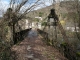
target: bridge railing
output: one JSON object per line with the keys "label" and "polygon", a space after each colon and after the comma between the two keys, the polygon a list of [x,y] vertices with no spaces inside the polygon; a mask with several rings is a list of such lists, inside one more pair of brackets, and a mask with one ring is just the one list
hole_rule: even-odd
{"label": "bridge railing", "polygon": [[[59,42],[56,43],[57,46],[54,48],[56,48],[60,51],[59,52],[63,53],[61,54],[63,55],[69,59],[70,60],[79,60],[80,58],[78,57],[80,57],[79,53],[77,53],[76,49],[73,47],[71,47],[73,46],[63,42],[59,43],[61,42]],[[51,45],[50,42],[52,43],[52,40],[49,39],[53,37],[47,36],[50,34],[42,30],[38,29],[37,30],[42,36],[43,38],[44,36],[44,39],[48,45]],[[59,40],[58,39],[58,41],[59,41]],[[54,43],[55,43],[55,42],[54,41]],[[53,46],[53,45],[52,44],[52,46]]]}
{"label": "bridge railing", "polygon": [[14,44],[18,43],[20,41],[24,40],[24,39],[28,34],[28,33],[31,29],[30,27],[29,29],[23,30],[19,32],[16,32],[14,36],[15,36],[14,39]]}

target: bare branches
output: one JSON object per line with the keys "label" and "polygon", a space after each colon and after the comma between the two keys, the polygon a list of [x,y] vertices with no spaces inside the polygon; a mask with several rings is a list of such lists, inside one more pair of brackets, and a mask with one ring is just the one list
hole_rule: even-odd
{"label": "bare branches", "polygon": [[26,9],[24,13],[22,14],[21,15],[18,19],[18,21],[22,19],[25,15],[31,11],[33,10],[31,9],[33,9],[37,6],[41,4],[42,3],[38,4],[37,3],[41,0],[37,0],[33,5]]}
{"label": "bare branches", "polygon": [[17,7],[15,11],[15,12],[19,12],[21,7],[26,4],[27,1],[28,3],[28,0],[25,0],[21,2]]}
{"label": "bare branches", "polygon": [[[26,17],[26,14],[30,12],[31,11],[32,11],[36,8],[40,6],[38,5],[43,6],[40,4],[42,4],[46,5],[41,1],[43,0],[33,0],[35,1],[29,0],[11,0],[10,5],[10,6],[13,10],[13,14],[15,14],[17,19],[13,19],[15,20],[15,22],[11,21],[14,23],[15,23],[22,19],[22,17],[23,19],[25,15]],[[19,2],[18,3],[18,1],[19,1]],[[23,7],[24,7],[24,8],[23,9]],[[18,15],[19,15],[19,16],[18,17]],[[15,17],[14,16],[14,18],[15,18]]]}

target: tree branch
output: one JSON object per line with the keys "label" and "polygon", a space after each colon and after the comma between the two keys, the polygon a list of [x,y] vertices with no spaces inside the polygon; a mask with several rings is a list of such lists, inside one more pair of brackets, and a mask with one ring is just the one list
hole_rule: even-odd
{"label": "tree branch", "polygon": [[24,0],[26,1],[21,2],[17,7],[15,10],[15,12],[19,12],[22,6],[26,4],[27,1],[28,3],[28,0]]}

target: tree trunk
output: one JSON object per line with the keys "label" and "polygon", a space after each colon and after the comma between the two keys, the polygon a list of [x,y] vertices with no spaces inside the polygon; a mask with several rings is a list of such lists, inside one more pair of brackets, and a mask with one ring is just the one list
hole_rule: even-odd
{"label": "tree trunk", "polygon": [[17,41],[15,39],[15,25],[14,22],[12,27],[13,29],[13,37],[14,45]]}

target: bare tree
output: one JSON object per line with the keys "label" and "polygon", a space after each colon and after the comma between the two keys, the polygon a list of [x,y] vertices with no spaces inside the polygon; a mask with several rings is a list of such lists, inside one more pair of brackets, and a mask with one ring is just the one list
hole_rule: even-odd
{"label": "bare tree", "polygon": [[[8,30],[10,30],[12,35],[10,36],[12,36],[11,39],[14,40],[16,39],[14,39],[15,37],[15,25],[19,20],[23,19],[26,15],[27,14],[32,11],[39,6],[39,5],[44,4],[41,0],[32,0],[34,1],[30,0],[10,0],[10,2],[9,6],[10,6],[7,10],[3,17],[3,21],[2,26],[4,22],[6,22],[6,26],[4,27],[8,26],[10,29]],[[5,34],[4,33],[4,35],[5,35]]]}

